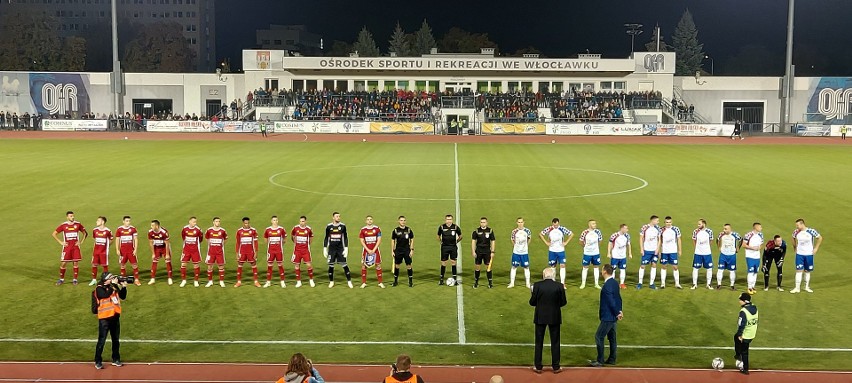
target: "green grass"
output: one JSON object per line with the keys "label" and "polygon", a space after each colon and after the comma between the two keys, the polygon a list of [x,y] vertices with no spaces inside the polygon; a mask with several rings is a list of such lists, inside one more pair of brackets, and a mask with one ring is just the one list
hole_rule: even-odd
{"label": "green grass", "polygon": [[[354,341],[458,343],[456,289],[435,286],[439,266],[434,232],[446,213],[455,214],[454,145],[447,144],[97,141],[0,141],[2,191],[0,229],[0,277],[4,297],[0,302],[0,338],[92,339],[97,322],[89,312],[89,287],[54,287],[59,249],[49,235],[70,208],[90,230],[97,215],[106,215],[113,230],[122,215],[131,215],[140,231],[147,231],[148,220],[159,219],[174,235],[192,214],[206,227],[215,215],[232,234],[242,216],[250,215],[256,228],[267,227],[269,215],[278,214],[288,228],[303,214],[320,234],[332,211],[340,211],[354,234],[369,213],[388,235],[400,214],[405,214],[416,235],[415,288],[377,289],[372,269],[369,289],[326,288],[325,263],[317,256],[317,288],[182,288],[160,284],[130,289],[123,319],[123,339],[239,341],[305,341],[309,344],[191,344],[127,343],[122,347],[128,361],[244,361],[277,362],[299,350],[322,362],[385,362],[401,351],[410,352],[419,364],[530,364],[533,352],[530,346],[335,344]],[[845,232],[847,196],[852,184],[845,162],[850,150],[834,146],[516,145],[458,144],[463,263],[466,336],[469,343],[531,343],[532,313],[525,289],[506,290],[511,248],[507,237],[519,215],[536,234],[555,216],[578,234],[592,217],[607,236],[627,222],[635,233],[651,214],[671,215],[687,236],[698,218],[705,218],[716,233],[724,222],[745,234],[753,221],[762,221],[767,237],[778,233],[789,239],[795,218],[803,217],[827,238],[816,260],[812,296],[761,291],[755,298],[762,320],[755,347],[852,348],[852,337],[843,325],[850,314],[844,274],[852,265],[843,250],[852,246]],[[620,345],[686,345],[695,349],[621,349],[619,361],[626,366],[705,367],[715,355],[729,359],[732,351],[706,350],[706,346],[728,346],[735,327],[738,291],[624,290],[626,320],[619,325]],[[579,245],[569,245],[568,302],[562,340],[565,344],[591,345],[597,321],[598,290],[579,290]],[[496,289],[473,289],[468,235],[482,215],[488,217],[497,234]],[[753,351],[754,368],[852,369],[849,352]],[[0,347],[1,360],[90,360],[93,343],[12,343]],[[564,347],[564,365],[579,365],[594,354],[590,347]],[[546,265],[546,248],[536,239],[531,249],[534,276]],[[685,237],[683,284],[690,285],[692,243]],[[642,187],[638,179],[591,170],[629,174],[648,181],[648,187],[628,193],[577,197]],[[235,278],[232,242],[226,248],[229,285]],[[88,281],[90,241],[85,246],[80,280]],[[388,236],[383,245],[387,281],[391,280]],[[787,287],[794,283],[792,254],[785,269]],[[629,263],[628,284],[635,285],[638,260]],[[143,271],[151,267],[145,244],[139,261]],[[744,289],[745,271],[738,272],[738,286]]]}

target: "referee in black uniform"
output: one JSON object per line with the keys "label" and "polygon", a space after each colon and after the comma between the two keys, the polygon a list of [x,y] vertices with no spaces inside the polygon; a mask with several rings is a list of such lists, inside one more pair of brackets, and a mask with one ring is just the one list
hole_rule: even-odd
{"label": "referee in black uniform", "polygon": [[462,238],[461,228],[453,222],[453,215],[449,214],[445,216],[445,224],[438,227],[437,234],[437,239],[441,244],[441,268],[440,279],[437,285],[444,285],[444,279],[447,261],[450,260],[452,275],[458,285],[457,271],[458,245]]}
{"label": "referee in black uniform", "polygon": [[393,287],[397,287],[401,263],[405,262],[407,270],[409,287],[413,287],[412,257],[414,250],[414,234],[410,227],[406,226],[406,216],[399,216],[399,226],[392,231],[391,242],[394,259],[394,278]]}
{"label": "referee in black uniform", "polygon": [[490,266],[494,256],[496,241],[492,230],[488,225],[487,217],[481,217],[480,221],[480,225],[476,230],[472,232],[472,240],[471,244],[472,250],[472,254],[475,259],[475,278],[473,288],[478,288],[481,270],[481,266],[484,262],[487,268],[486,273],[488,281],[488,289],[493,288],[493,281],[491,268]]}
{"label": "referee in black uniform", "polygon": [[768,291],[769,287],[770,271],[773,263],[775,264],[777,275],[777,290],[783,292],[784,290],[782,287],[783,270],[782,269],[786,252],[787,245],[780,235],[775,235],[773,241],[768,242],[765,247],[763,254],[762,269],[764,276],[764,291]]}
{"label": "referee in black uniform", "polygon": [[348,235],[346,227],[341,221],[340,213],[335,211],[332,215],[332,222],[326,226],[323,248],[324,255],[328,261],[328,266],[329,288],[334,287],[334,274],[335,264],[338,263],[342,266],[349,288],[353,288],[351,280],[351,273],[347,263],[348,247]]}

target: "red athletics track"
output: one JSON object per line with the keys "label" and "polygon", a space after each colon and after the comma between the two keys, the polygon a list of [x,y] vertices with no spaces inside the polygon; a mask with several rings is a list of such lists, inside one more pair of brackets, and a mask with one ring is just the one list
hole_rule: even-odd
{"label": "red athletics track", "polygon": [[[852,373],[832,372],[753,371],[751,375],[745,377],[732,369],[721,372],[709,370],[647,369],[619,368],[569,368],[557,375],[547,371],[540,375],[533,373],[529,368],[511,367],[416,366],[411,369],[429,383],[487,383],[492,375],[500,374],[507,383],[600,382],[636,383],[736,383],[740,382],[763,383],[797,383],[801,382],[842,383],[852,382]],[[0,382],[50,382],[82,383],[86,382],[167,383],[237,383],[274,382],[285,372],[285,365],[261,364],[129,364],[119,368],[107,364],[105,370],[95,370],[92,363],[20,363],[10,362],[0,364]],[[344,383],[379,382],[389,373],[389,366],[347,365],[317,365],[316,368],[328,383]]]}
{"label": "red athletics track", "polygon": [[554,140],[559,144],[634,144],[711,145],[842,145],[847,144],[838,137],[808,137],[776,136],[748,137],[744,140],[734,140],[724,137],[682,137],[660,136],[565,136],[525,135],[457,136],[398,134],[312,134],[270,133],[268,138],[264,139],[259,133],[250,134],[242,133],[165,133],[143,132],[50,132],[2,131],[0,135],[0,139],[54,139],[65,140],[69,139],[90,140],[121,140],[126,137],[131,140],[182,140],[205,141],[213,140],[236,141],[325,142],[350,142],[365,139],[369,142],[450,143],[458,143],[547,144]]}
{"label": "red athletics track", "polygon": [[[428,135],[280,134],[272,133],[266,140],[258,134],[214,133],[84,132],[17,132],[0,132],[0,139],[123,140],[125,136],[132,140],[209,140],[306,142],[356,142],[366,138],[368,142],[461,143],[547,144],[554,140],[560,144],[635,144],[642,143],[680,145],[841,145],[846,143],[837,138],[813,137],[749,137],[745,140],[732,140],[722,137],[713,137],[559,136],[432,136]],[[852,382],[852,373],[761,371],[754,371],[746,377],[730,369],[722,373],[710,370],[648,369],[622,368],[566,368],[565,372],[557,375],[547,371],[539,376],[526,367],[419,366],[413,369],[430,383],[451,383],[488,382],[492,375],[499,374],[509,383],[519,382],[542,383],[560,382],[677,383],[731,383],[742,382],[765,383],[791,383],[808,382],[831,383]],[[54,382],[199,383],[206,382],[215,383],[274,382],[283,374],[284,366],[267,364],[129,364],[119,369],[106,364],[106,370],[95,370],[92,363],[22,363],[0,363],[0,382]],[[318,369],[328,382],[380,382],[390,369],[386,366],[318,365]]]}

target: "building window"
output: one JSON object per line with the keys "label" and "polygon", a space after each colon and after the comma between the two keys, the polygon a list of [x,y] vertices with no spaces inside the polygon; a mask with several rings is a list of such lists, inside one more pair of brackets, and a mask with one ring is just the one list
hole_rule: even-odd
{"label": "building window", "polygon": [[280,45],[278,46],[282,45],[282,40],[278,39],[274,40],[274,45]]}

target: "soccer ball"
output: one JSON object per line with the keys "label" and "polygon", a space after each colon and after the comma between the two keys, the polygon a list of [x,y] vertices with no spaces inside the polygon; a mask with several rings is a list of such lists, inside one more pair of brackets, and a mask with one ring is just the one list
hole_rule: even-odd
{"label": "soccer ball", "polygon": [[712,363],[711,364],[712,368],[716,370],[722,370],[724,367],[724,362],[722,358],[716,357],[718,358],[713,359]]}
{"label": "soccer ball", "polygon": [[446,285],[449,286],[454,286],[456,283],[456,279],[451,277],[446,280]]}
{"label": "soccer ball", "polygon": [[741,360],[736,360],[735,364],[737,368],[738,369],[742,370],[743,368],[743,364]]}

